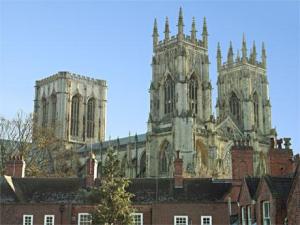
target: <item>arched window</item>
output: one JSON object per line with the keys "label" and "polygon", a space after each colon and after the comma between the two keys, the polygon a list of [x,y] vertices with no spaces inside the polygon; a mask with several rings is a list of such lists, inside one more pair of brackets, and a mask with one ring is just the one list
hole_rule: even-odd
{"label": "arched window", "polygon": [[143,152],[140,160],[140,176],[138,177],[145,177],[146,171],[146,152]]}
{"label": "arched window", "polygon": [[259,126],[259,110],[258,112],[259,107],[258,100],[258,96],[256,92],[255,92],[253,96],[253,100],[254,116],[254,123],[258,129]]}
{"label": "arched window", "polygon": [[57,99],[56,95],[52,95],[51,98],[51,106],[52,110],[51,115],[51,120],[52,126],[54,126],[56,121],[56,117],[57,105]]}
{"label": "arched window", "polygon": [[230,101],[229,102],[231,115],[233,115],[235,119],[239,122],[241,118],[240,111],[240,104],[239,100],[236,95],[237,94],[233,93],[232,94],[230,98]]}
{"label": "arched window", "polygon": [[71,111],[71,135],[74,136],[78,136],[79,132],[79,96],[77,95],[72,98]]}
{"label": "arched window", "polygon": [[95,100],[96,99],[93,98],[89,99],[87,109],[87,137],[89,138],[93,138],[94,136],[95,120]]}
{"label": "arched window", "polygon": [[44,97],[42,100],[42,127],[46,127],[48,122],[48,103],[46,99]]}
{"label": "arched window", "polygon": [[126,176],[127,164],[127,154],[125,154],[121,162],[121,176],[124,176],[122,177]]}
{"label": "arched window", "polygon": [[169,113],[173,112],[174,104],[174,92],[175,86],[174,88],[174,83],[170,76],[169,75],[165,82],[164,88],[165,106],[165,114],[169,114]]}
{"label": "arched window", "polygon": [[162,175],[163,174],[168,172],[168,165],[166,153],[164,150],[162,150],[159,155],[159,171]]}
{"label": "arched window", "polygon": [[198,88],[198,83],[195,77],[193,76],[192,76],[189,82],[189,103],[190,109],[192,113],[197,114],[198,112],[197,102]]}

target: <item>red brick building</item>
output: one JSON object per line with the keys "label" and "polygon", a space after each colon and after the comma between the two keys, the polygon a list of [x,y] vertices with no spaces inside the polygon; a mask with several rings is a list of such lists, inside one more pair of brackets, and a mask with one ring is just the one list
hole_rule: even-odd
{"label": "red brick building", "polygon": [[[134,214],[135,224],[166,224],[182,225],[193,224],[205,225],[226,224],[251,224],[255,223],[258,225],[283,224],[287,217],[291,225],[298,224],[300,207],[299,200],[300,192],[299,165],[295,174],[291,173],[295,165],[285,167],[286,177],[268,175],[262,178],[249,177],[254,173],[247,167],[238,167],[245,170],[237,174],[237,179],[219,180],[208,178],[184,178],[182,172],[182,159],[177,155],[174,164],[174,178],[147,178],[133,179],[127,190],[135,195],[132,200],[137,212]],[[97,168],[94,157],[90,157],[86,164],[86,176],[82,178],[36,178],[24,177],[24,162],[21,156],[10,159],[7,166],[7,176],[1,177],[0,182],[1,224],[19,224],[28,225],[43,224],[47,225],[62,224],[74,224],[83,225],[90,224],[90,214],[93,209],[94,205],[82,197],[81,192],[90,190],[90,187],[99,183],[96,178]],[[251,161],[251,147],[239,149],[235,147],[237,154],[233,154],[233,161],[238,163],[245,159]],[[281,161],[291,160],[289,154],[284,154]],[[282,171],[275,167],[270,171]],[[247,155],[243,159],[243,153]],[[233,170],[239,171],[235,167]],[[241,179],[244,175],[248,176]]]}

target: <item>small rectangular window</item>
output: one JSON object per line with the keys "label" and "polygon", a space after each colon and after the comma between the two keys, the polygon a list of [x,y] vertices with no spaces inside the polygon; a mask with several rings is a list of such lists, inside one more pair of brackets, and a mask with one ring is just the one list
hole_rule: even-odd
{"label": "small rectangular window", "polygon": [[174,216],[174,225],[188,225],[188,216]]}
{"label": "small rectangular window", "polygon": [[33,215],[23,215],[23,225],[33,225]]}
{"label": "small rectangular window", "polygon": [[54,215],[45,215],[44,218],[44,225],[54,225]]}
{"label": "small rectangular window", "polygon": [[251,206],[249,206],[251,205],[247,206],[247,215],[248,225],[252,225],[251,212]]}
{"label": "small rectangular window", "polygon": [[92,218],[91,214],[87,213],[79,213],[78,216],[78,225],[91,225],[92,223]]}
{"label": "small rectangular window", "polygon": [[212,216],[201,216],[201,225],[212,225]]}
{"label": "small rectangular window", "polygon": [[133,213],[131,214],[133,218],[133,225],[143,225],[143,213]]}
{"label": "small rectangular window", "polygon": [[246,225],[246,214],[245,207],[242,207],[241,209],[242,221],[242,225]]}
{"label": "small rectangular window", "polygon": [[270,214],[270,202],[266,201],[264,201],[263,204],[263,225],[271,225]]}

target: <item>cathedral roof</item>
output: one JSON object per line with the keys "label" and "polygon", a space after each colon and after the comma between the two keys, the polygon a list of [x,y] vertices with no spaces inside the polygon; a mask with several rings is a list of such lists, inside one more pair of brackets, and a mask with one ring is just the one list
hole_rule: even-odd
{"label": "cathedral roof", "polygon": [[135,142],[136,137],[137,139],[137,143],[146,142],[146,133],[144,134],[139,134],[135,136],[131,136],[120,138],[115,139],[106,141],[100,143],[96,143],[92,144],[93,145],[88,144],[82,147],[77,151],[80,153],[81,153],[92,150],[94,151],[98,151],[105,150],[110,146],[115,148],[119,145],[120,147],[125,146],[131,143],[132,144],[136,143]]}

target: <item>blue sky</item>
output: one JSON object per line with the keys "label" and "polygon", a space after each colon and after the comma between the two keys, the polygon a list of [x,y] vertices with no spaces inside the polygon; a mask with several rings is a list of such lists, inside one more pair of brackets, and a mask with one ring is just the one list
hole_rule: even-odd
{"label": "blue sky", "polygon": [[34,85],[35,80],[45,77],[60,71],[69,71],[98,78],[107,80],[108,86],[107,137],[127,136],[129,131],[133,133],[142,133],[146,131],[149,108],[149,95],[148,91],[151,77],[152,36],[153,20],[157,18],[161,38],[165,17],[169,16],[171,34],[175,35],[179,7],[183,6],[185,29],[186,33],[190,31],[192,17],[195,16],[198,32],[200,36],[204,15],[207,19],[209,36],[210,77],[212,81],[214,105],[216,96],[216,48],[218,40],[221,45],[223,57],[226,57],[230,39],[233,43],[234,52],[240,47],[243,31],[246,35],[247,43],[249,49],[254,39],[260,54],[261,42],[266,42],[268,75],[272,108],[272,122],[281,137],[292,136],[292,146],[296,152],[300,152],[300,90],[300,55],[299,2],[291,1],[242,2],[238,1],[144,1],[140,2],[136,1],[109,2],[99,1],[23,1],[0,1],[0,115],[10,118],[20,109],[31,113],[33,109]]}

